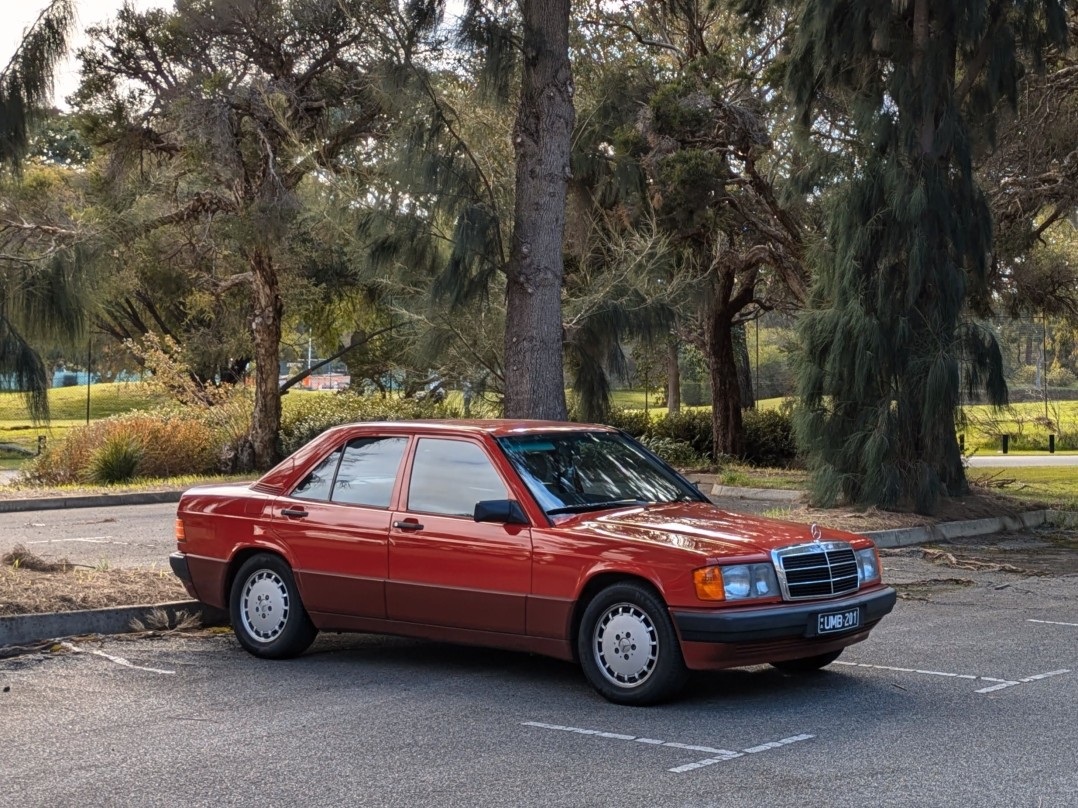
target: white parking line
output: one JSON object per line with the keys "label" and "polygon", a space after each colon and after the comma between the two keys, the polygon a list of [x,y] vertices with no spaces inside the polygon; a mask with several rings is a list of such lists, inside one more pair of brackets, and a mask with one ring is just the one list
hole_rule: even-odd
{"label": "white parking line", "polygon": [[34,545],[73,542],[94,543],[124,544],[125,546],[129,542],[114,541],[111,536],[105,536],[87,537],[56,539],[29,541],[24,543],[28,545]]}
{"label": "white parking line", "polygon": [[979,694],[991,693],[1021,684],[1025,684],[1051,677],[1070,673],[1069,668],[1036,675],[1017,680],[1008,680],[991,677],[916,669],[840,661],[836,661],[834,664],[881,670],[910,673],[995,683],[991,686],[973,691]]}
{"label": "white parking line", "polygon": [[915,673],[919,674],[971,680],[977,680],[1001,683],[1009,681],[1002,679],[966,674],[961,674],[890,666],[878,665],[841,661],[837,661],[831,664],[851,666],[870,669],[875,669],[899,672]]}
{"label": "white parking line", "polygon": [[175,671],[152,668],[136,665],[121,657],[111,655],[99,650],[91,649],[84,649],[68,642],[61,642],[60,646],[74,653],[78,653],[89,654],[102,657],[117,664],[133,669],[165,675],[174,675]]}
{"label": "white parking line", "polygon": [[1042,620],[1032,619],[1028,619],[1027,622],[1030,622],[1042,624],[1056,625],[1074,627],[1078,627],[1078,623],[1061,622],[1057,621]]}
{"label": "white parking line", "polygon": [[605,731],[529,721],[521,724],[525,726],[618,740],[630,741],[647,745],[702,752],[713,756],[703,760],[668,769],[672,773],[683,773],[750,754],[755,754],[813,738],[814,735],[802,734],[736,751],[700,745],[687,744]]}
{"label": "white parking line", "polygon": [[994,692],[1017,685],[1039,681],[1047,678],[1066,674],[1071,672],[1068,668],[1031,676],[1015,681],[1005,682],[975,691],[982,694]]}

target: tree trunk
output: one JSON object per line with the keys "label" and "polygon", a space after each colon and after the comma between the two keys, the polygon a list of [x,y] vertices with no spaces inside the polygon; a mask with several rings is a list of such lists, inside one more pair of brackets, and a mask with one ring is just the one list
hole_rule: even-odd
{"label": "tree trunk", "polygon": [[505,342],[505,417],[564,420],[567,416],[564,388],[561,298],[563,271],[563,244],[567,183],[570,171],[570,140],[574,122],[571,73],[568,52],[569,0],[522,0],[524,58],[520,102],[513,134],[516,163],[516,188],[512,247],[507,269],[507,304]]}
{"label": "tree trunk", "polygon": [[669,413],[681,412],[680,372],[679,357],[679,346],[677,338],[671,337],[668,343],[666,364],[667,368],[667,408]]}
{"label": "tree trunk", "polygon": [[754,409],[756,405],[755,395],[753,389],[753,379],[748,350],[745,324],[741,323],[733,327],[732,337],[733,336],[741,405],[742,409]]}
{"label": "tree trunk", "polygon": [[249,261],[252,273],[253,315],[251,322],[256,369],[255,378],[255,399],[249,436],[255,468],[262,470],[270,468],[278,459],[277,442],[281,416],[281,401],[278,387],[279,373],[279,353],[283,307],[279,292],[279,282],[271,256],[257,247],[250,256]]}
{"label": "tree trunk", "polygon": [[708,357],[712,396],[713,453],[717,459],[721,455],[742,456],[744,448],[741,397],[732,330],[733,313],[717,304],[709,310],[707,339]]}

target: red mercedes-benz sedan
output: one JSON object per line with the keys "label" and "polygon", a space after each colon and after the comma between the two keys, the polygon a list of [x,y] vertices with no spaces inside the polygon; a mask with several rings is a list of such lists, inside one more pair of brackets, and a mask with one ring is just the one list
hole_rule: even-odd
{"label": "red mercedes-benz sedan", "polygon": [[690,482],[623,433],[604,426],[509,420],[489,421],[362,423],[330,429],[251,485],[208,486],[189,490],[178,504],[177,542],[170,565],[194,598],[229,611],[238,641],[251,653],[271,659],[303,653],[319,630],[388,633],[527,651],[579,662],[592,685],[607,699],[624,704],[650,704],[675,695],[690,671],[768,663],[790,671],[812,671],[833,662],[847,645],[863,640],[895,603],[896,591],[883,585],[874,543],[861,536],[723,511],[710,503]]}

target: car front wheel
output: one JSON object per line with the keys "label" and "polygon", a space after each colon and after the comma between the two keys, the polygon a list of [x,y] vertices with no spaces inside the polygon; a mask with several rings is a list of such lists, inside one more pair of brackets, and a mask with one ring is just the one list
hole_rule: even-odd
{"label": "car front wheel", "polygon": [[582,617],[578,634],[578,655],[586,677],[599,693],[612,702],[630,705],[649,705],[671,698],[682,688],[688,676],[676,634],[665,605],[650,589],[635,583],[622,583],[605,588],[589,603]]}
{"label": "car front wheel", "polygon": [[772,662],[772,666],[780,670],[791,673],[808,673],[820,670],[835,661],[841,655],[842,649],[810,657],[782,661]]}
{"label": "car front wheel", "polygon": [[297,656],[309,647],[317,632],[301,602],[291,569],[283,559],[275,555],[263,553],[252,557],[243,563],[236,575],[231,589],[230,609],[233,628],[239,642],[247,651],[262,658],[281,659]]}

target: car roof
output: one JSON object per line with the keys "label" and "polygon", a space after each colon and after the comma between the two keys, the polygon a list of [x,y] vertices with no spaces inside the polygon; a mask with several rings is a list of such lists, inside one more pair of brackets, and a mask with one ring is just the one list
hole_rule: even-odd
{"label": "car roof", "polygon": [[360,427],[374,431],[386,429],[433,433],[444,432],[487,434],[497,437],[519,434],[561,432],[600,431],[613,432],[618,431],[609,426],[593,424],[553,421],[518,419],[458,419],[436,420],[424,420],[364,422],[343,425],[338,429],[349,429]]}

